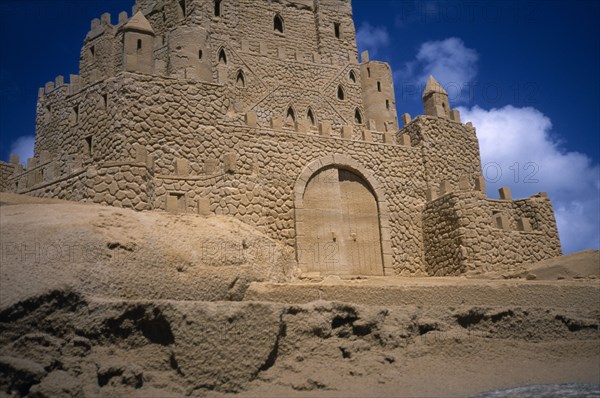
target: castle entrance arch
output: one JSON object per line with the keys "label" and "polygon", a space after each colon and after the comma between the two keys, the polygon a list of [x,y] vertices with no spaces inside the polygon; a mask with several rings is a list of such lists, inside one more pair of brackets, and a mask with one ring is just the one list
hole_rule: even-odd
{"label": "castle entrance arch", "polygon": [[[312,173],[306,182],[301,176],[297,185],[301,192],[296,191],[297,243],[297,255],[299,264],[303,272],[318,272],[324,275],[384,275],[379,205],[375,192],[367,180],[356,171],[338,164],[332,164],[323,167]],[[304,184],[304,189],[298,186]]]}

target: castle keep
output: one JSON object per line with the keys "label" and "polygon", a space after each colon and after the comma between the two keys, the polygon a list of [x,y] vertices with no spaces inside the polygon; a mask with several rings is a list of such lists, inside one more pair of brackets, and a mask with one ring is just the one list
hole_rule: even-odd
{"label": "castle keep", "polygon": [[486,197],[475,127],[461,122],[459,112],[451,108],[445,90],[431,77],[423,94],[424,114],[413,119],[405,113],[399,126],[390,67],[363,54],[359,62],[350,0],[137,0],[131,16],[121,12],[115,25],[108,13],[92,21],[81,51],[79,75],[71,75],[67,84],[61,75],[38,91],[35,155],[23,169],[17,159],[1,165],[3,189],[35,196],[61,198],[135,209],[234,216],[292,248],[303,273],[350,275],[457,275],[474,270],[501,269],[562,254],[551,203],[545,193],[514,201],[506,187],[497,201]]}

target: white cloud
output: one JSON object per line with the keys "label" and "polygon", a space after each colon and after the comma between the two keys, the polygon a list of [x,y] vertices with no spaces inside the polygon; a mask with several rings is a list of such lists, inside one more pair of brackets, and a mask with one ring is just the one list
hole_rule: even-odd
{"label": "white cloud", "polygon": [[[548,192],[554,208],[561,240],[565,253],[591,248],[600,248],[600,165],[596,164],[585,154],[566,151],[551,134],[552,126],[551,119],[535,108],[518,108],[508,105],[502,108],[486,110],[477,106],[460,108],[463,121],[471,121],[476,127],[481,149],[481,159],[490,197],[498,197],[497,189],[502,186],[510,187],[515,198],[527,197],[542,191]],[[429,41],[422,44],[414,60],[406,64],[401,76],[403,87],[408,81],[420,85],[421,91],[429,75],[433,75],[447,90],[453,103],[469,101],[469,84],[474,82],[477,75],[479,55],[476,50],[468,48],[461,39],[452,37],[439,41]],[[466,89],[458,92],[457,87]],[[456,88],[453,93],[450,87]]]}
{"label": "white cloud", "polygon": [[364,21],[357,32],[357,44],[360,50],[361,51],[368,50],[371,57],[376,57],[380,49],[388,46],[390,42],[390,38],[386,28],[384,27],[375,27]]}
{"label": "white cloud", "polygon": [[10,149],[10,153],[19,155],[20,161],[25,165],[28,158],[32,158],[34,153],[35,136],[21,136],[16,139],[11,145]]}
{"label": "white cloud", "polygon": [[497,189],[502,186],[510,187],[515,198],[526,197],[541,191],[548,192],[554,208],[563,248],[566,253],[592,248],[598,249],[600,245],[600,166],[596,164],[586,155],[581,153],[565,151],[551,135],[552,125],[550,119],[537,109],[529,107],[517,108],[509,105],[502,108],[486,110],[476,106],[470,108],[460,108],[463,121],[472,121],[477,130],[481,151],[482,162],[488,188],[488,194],[492,197],[498,197]]}
{"label": "white cloud", "polygon": [[468,101],[470,94],[469,84],[473,82],[477,74],[477,65],[479,56],[476,50],[467,47],[461,39],[454,37],[438,41],[429,41],[422,44],[414,60],[405,64],[404,69],[399,75],[405,83],[412,82],[424,87],[429,76],[433,75],[448,92],[450,101],[455,103]]}

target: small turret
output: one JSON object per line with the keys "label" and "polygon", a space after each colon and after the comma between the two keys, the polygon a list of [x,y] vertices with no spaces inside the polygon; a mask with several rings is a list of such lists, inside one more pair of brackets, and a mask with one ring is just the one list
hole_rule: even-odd
{"label": "small turret", "polygon": [[123,26],[124,36],[124,67],[126,71],[142,73],[152,74],[154,70],[154,40],[155,34],[149,22],[140,10]]}
{"label": "small turret", "polygon": [[422,97],[424,105],[424,115],[436,116],[446,118],[451,118],[450,106],[447,93],[437,80],[431,75],[428,80],[424,91]]}

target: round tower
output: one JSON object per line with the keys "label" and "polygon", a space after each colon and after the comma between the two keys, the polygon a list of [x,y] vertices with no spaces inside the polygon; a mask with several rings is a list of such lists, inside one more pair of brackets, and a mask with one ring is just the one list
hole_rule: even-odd
{"label": "round tower", "polygon": [[369,61],[367,51],[362,53],[361,74],[361,83],[363,100],[363,104],[365,111],[365,118],[368,125],[375,121],[375,129],[378,131],[392,131],[398,128],[394,88],[391,68],[387,63],[375,61]]}

